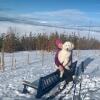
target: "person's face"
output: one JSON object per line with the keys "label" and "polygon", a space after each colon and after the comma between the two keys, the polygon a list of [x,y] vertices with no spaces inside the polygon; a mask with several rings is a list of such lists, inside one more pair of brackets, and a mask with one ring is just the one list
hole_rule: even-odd
{"label": "person's face", "polygon": [[60,43],[58,44],[58,48],[60,48],[61,49],[63,45],[64,44]]}

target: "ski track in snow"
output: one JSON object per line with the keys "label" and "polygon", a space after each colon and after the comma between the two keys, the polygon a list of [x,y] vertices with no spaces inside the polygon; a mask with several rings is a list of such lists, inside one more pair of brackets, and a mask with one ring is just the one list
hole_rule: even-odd
{"label": "ski track in snow", "polygon": [[[22,81],[25,80],[32,82],[33,81],[37,79],[41,76],[44,76],[48,74],[53,72],[55,70],[54,65],[54,55],[55,54],[51,53],[44,52],[44,54],[39,51],[33,51],[29,52],[30,56],[30,64],[27,64],[26,59],[27,59],[28,51],[24,51],[26,52],[20,52],[14,53],[14,57],[16,60],[16,69],[11,69],[12,63],[12,58],[13,54],[6,53],[5,56],[5,70],[4,72],[0,71],[0,100],[36,100],[35,96],[36,92],[34,90],[32,91],[32,88],[31,91],[33,92],[30,96],[29,94],[23,95],[18,94],[17,90],[22,90],[23,88]],[[73,58],[74,56],[74,61],[78,59],[78,64],[85,59],[85,58],[90,57],[94,59],[87,67],[85,70],[83,77],[81,93],[81,99],[79,100],[100,100],[100,65],[100,51],[98,50],[80,50],[78,55],[77,57],[77,52],[79,51],[74,51]],[[64,95],[64,92],[68,90],[72,85],[72,82],[70,82],[68,86],[67,86],[65,90],[56,97],[55,96],[55,100],[58,100],[60,96]],[[62,99],[65,100],[72,100],[73,94],[73,89],[72,89],[70,94],[68,94]],[[76,90],[76,96],[74,97],[78,98],[79,96],[78,92],[79,90],[79,85],[78,83]],[[52,90],[50,93],[42,97],[44,98],[52,93]],[[39,99],[42,100],[42,99],[43,98]],[[43,61],[42,59],[43,57]],[[76,100],[78,100],[77,98]],[[56,92],[56,89],[55,90]]]}

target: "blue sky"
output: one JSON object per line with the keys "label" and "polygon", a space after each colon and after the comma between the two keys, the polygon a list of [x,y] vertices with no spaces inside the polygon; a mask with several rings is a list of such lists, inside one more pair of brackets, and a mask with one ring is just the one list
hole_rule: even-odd
{"label": "blue sky", "polygon": [[[45,26],[54,27],[65,27],[65,28],[69,26],[74,26],[72,27],[79,26],[100,26],[100,0],[0,0],[0,31],[4,31],[10,26],[18,27],[20,31],[20,27],[22,30],[27,32],[30,31],[33,31],[32,26],[42,26],[47,27]],[[25,30],[27,26],[29,28],[28,31]],[[4,29],[1,27],[5,27]],[[31,28],[29,26],[30,24]],[[98,29],[97,27],[96,29]],[[46,29],[47,31],[47,28]]]}
{"label": "blue sky", "polygon": [[36,11],[52,11],[56,10],[71,9],[77,9],[87,12],[98,12],[100,7],[100,0],[0,0],[0,8],[3,9],[8,9],[15,10],[15,12],[21,13],[25,12],[26,13]]}

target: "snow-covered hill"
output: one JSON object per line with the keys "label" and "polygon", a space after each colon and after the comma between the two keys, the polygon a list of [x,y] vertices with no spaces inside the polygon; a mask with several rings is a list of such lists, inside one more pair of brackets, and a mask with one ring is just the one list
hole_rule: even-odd
{"label": "snow-covered hill", "polygon": [[[12,68],[12,58],[13,54],[5,53],[5,70],[3,73],[1,70],[0,75],[0,100],[36,100],[34,96],[35,96],[36,93],[35,93],[34,89],[32,92],[34,92],[33,94],[29,95],[30,94],[22,95],[18,94],[18,90],[22,90],[23,88],[22,81],[25,80],[32,82],[33,81],[37,79],[41,76],[44,76],[48,74],[53,72],[55,70],[54,65],[54,53],[52,53],[36,51],[29,52],[30,65],[29,63],[28,65],[26,58],[27,60],[28,51],[24,51],[26,52],[20,52],[14,53],[14,59],[16,59],[16,68]],[[82,50],[80,51],[74,51],[73,57],[74,59],[72,60],[78,60],[78,65],[82,61],[88,57],[94,59],[87,67],[83,76],[82,86],[81,93],[82,100],[100,100],[100,63],[100,51],[98,50]],[[62,100],[72,100],[73,94],[73,88],[70,93],[65,96],[64,96]],[[69,83],[69,84],[65,90],[60,94],[56,97],[54,98],[57,100],[63,95],[64,95],[64,92],[67,91],[68,88],[72,86],[72,83]],[[78,96],[79,84],[78,83],[76,90],[76,99]],[[77,98],[76,100],[78,100]]]}

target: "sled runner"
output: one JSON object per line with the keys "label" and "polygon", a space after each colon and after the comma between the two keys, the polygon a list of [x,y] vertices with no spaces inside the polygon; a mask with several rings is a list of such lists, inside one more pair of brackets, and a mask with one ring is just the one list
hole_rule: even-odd
{"label": "sled runner", "polygon": [[[40,98],[45,94],[47,93],[58,84],[62,81],[64,80],[68,81],[66,82],[73,81],[68,78],[68,80],[66,76],[65,78],[66,74],[66,72],[65,70],[64,77],[61,79],[60,80],[60,76],[59,78],[60,74],[59,70],[56,71],[46,76],[42,77],[40,77],[40,79],[33,82],[23,81],[24,88],[23,89],[23,93],[28,93],[27,87],[31,87],[37,90],[37,93],[36,98]],[[73,74],[74,76],[75,72],[77,61],[76,61],[72,63],[70,67],[71,68],[70,72],[71,70],[71,76],[70,76],[71,78]]]}

